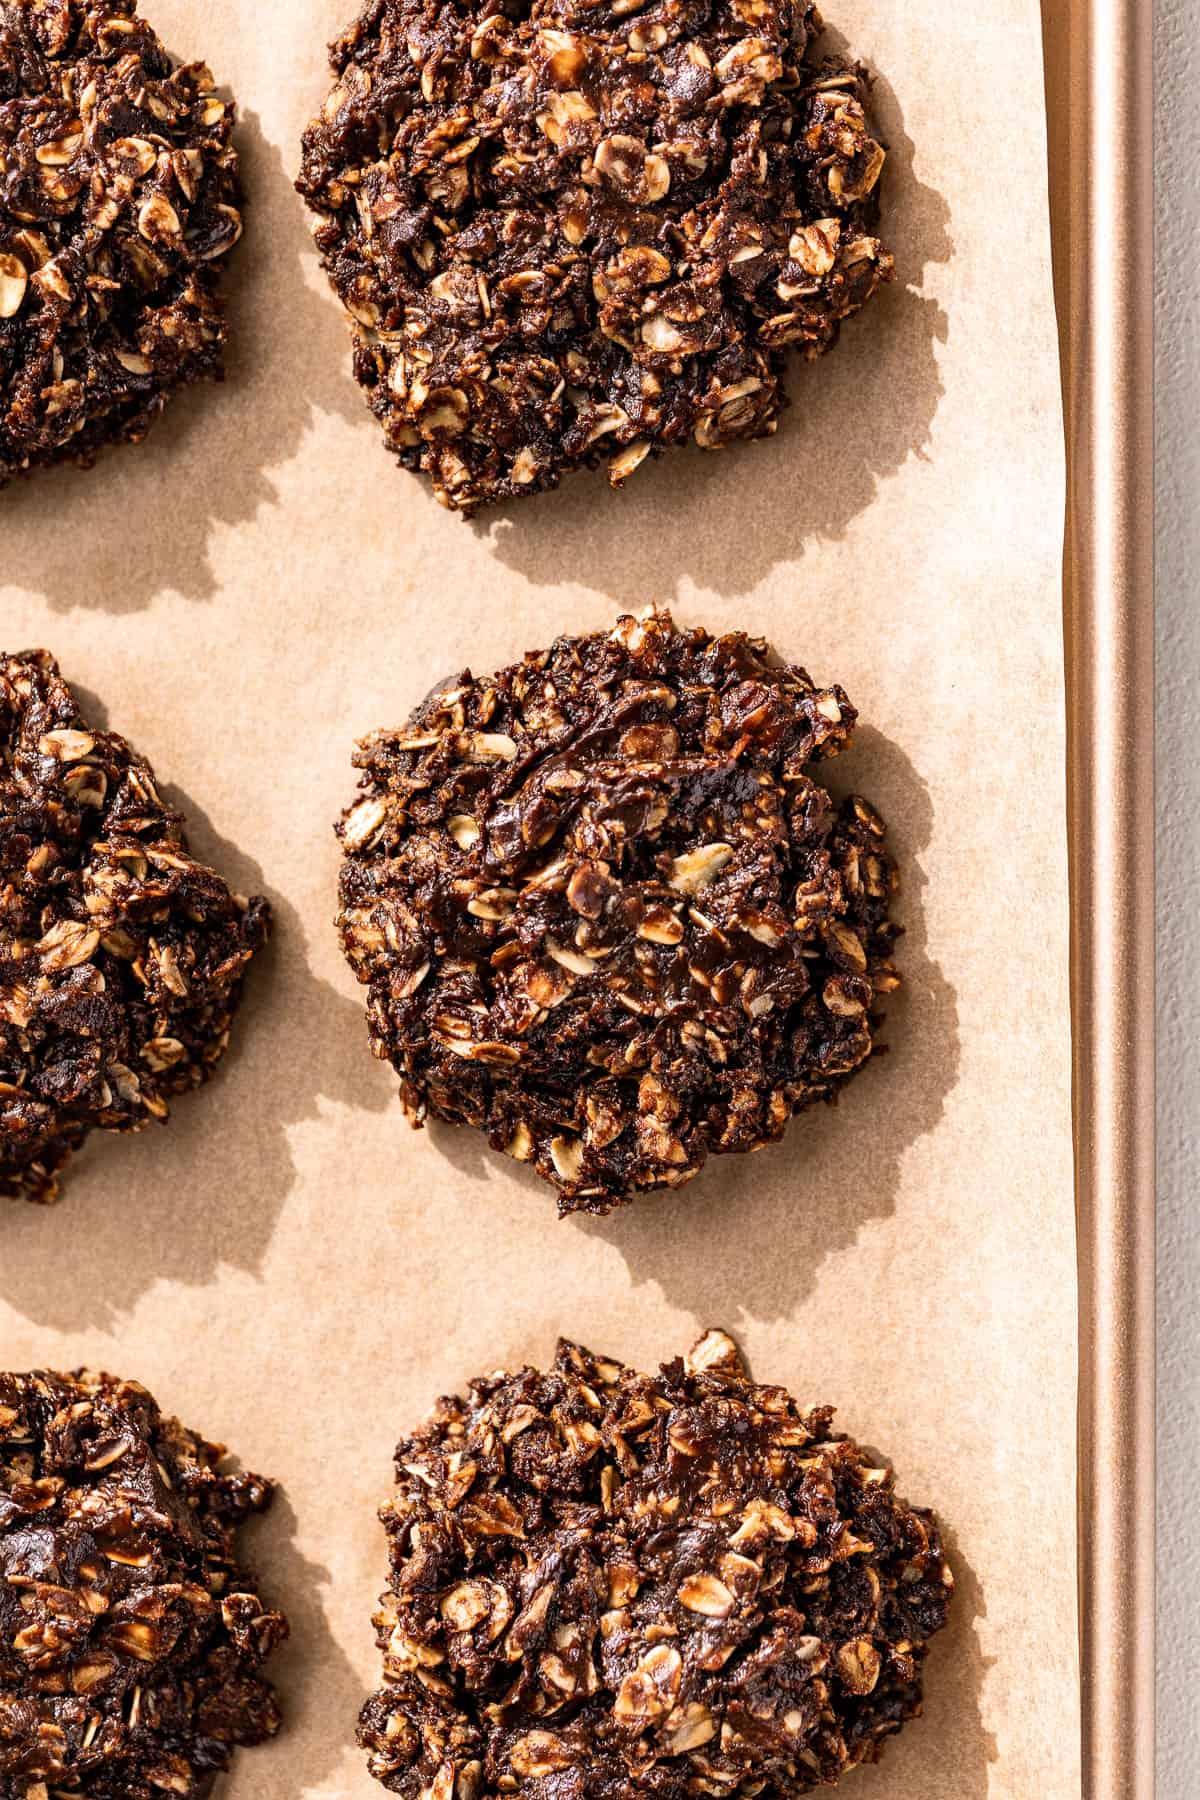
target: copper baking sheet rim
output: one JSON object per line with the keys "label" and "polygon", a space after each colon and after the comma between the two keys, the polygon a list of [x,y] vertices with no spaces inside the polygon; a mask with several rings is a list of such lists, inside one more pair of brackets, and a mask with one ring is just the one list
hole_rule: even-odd
{"label": "copper baking sheet rim", "polygon": [[1072,985],[1075,1154],[1080,1283],[1079,1554],[1084,1792],[1088,1800],[1150,1800],[1155,1790],[1154,1683],[1154,945],[1152,334],[1152,95],[1150,30],[1138,0],[1043,0],[1055,271],[1062,348],[1068,467],[1064,594],[1068,719],[1067,791],[1072,890]]}

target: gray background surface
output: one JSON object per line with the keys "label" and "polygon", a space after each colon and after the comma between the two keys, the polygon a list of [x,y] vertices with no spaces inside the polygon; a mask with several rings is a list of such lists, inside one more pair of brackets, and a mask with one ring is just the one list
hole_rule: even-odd
{"label": "gray background surface", "polygon": [[1200,0],[1156,0],[1157,333],[1156,433],[1158,597],[1159,953],[1159,1307],[1159,1581],[1160,1800],[1195,1800],[1200,1793],[1200,1509],[1196,1468],[1200,1451],[1200,1209],[1195,1142],[1200,1122],[1200,964],[1195,953],[1200,926],[1200,619],[1197,589],[1200,553],[1200,129],[1196,98],[1200,66]]}

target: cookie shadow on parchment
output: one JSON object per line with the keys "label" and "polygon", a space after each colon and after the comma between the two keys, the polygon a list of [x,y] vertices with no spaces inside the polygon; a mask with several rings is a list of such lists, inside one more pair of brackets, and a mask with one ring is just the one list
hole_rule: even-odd
{"label": "cookie shadow on parchment", "polygon": [[[174,1101],[168,1122],[133,1135],[94,1132],[64,1170],[61,1201],[50,1209],[11,1203],[0,1218],[0,1295],[23,1317],[61,1331],[110,1330],[158,1282],[207,1287],[229,1269],[260,1277],[280,1213],[296,1175],[289,1133],[327,1105],[379,1111],[393,1103],[393,1085],[369,1056],[363,1008],[310,973],[303,929],[294,908],[265,886],[259,866],[215,831],[201,808],[175,784],[162,780],[159,791],[184,814],[191,850],[244,894],[268,893],[274,915],[271,942],[251,966],[227,1054],[207,1085]],[[105,711],[90,696],[76,689],[90,719],[103,727]],[[361,1040],[362,1054],[347,1055],[349,1039]]]}
{"label": "cookie shadow on parchment", "polygon": [[[41,471],[14,483],[0,496],[6,574],[47,598],[56,609],[97,608],[115,615],[140,611],[165,592],[204,602],[218,590],[219,539],[278,503],[278,489],[271,472],[292,460],[317,413],[332,414],[371,429],[350,370],[350,335],[318,276],[304,211],[280,151],[265,139],[257,115],[242,113],[236,135],[247,196],[245,233],[230,260],[223,286],[230,321],[224,383],[202,382],[174,396],[142,444],[112,447],[89,472],[69,467]],[[280,587],[286,589],[286,544],[279,553]],[[281,275],[286,271],[286,301],[280,302]]]}
{"label": "cookie shadow on parchment", "polygon": [[[330,1629],[323,1598],[333,1583],[329,1570],[305,1557],[296,1545],[297,1516],[285,1492],[279,1489],[265,1517],[249,1522],[242,1553],[261,1581],[264,1601],[287,1614],[291,1631],[264,1670],[278,1694],[283,1717],[279,1743],[291,1766],[304,1768],[304,1793],[341,1765],[366,1693],[361,1680]],[[276,1790],[270,1780],[271,1744],[241,1753],[235,1761],[228,1797]]]}
{"label": "cookie shadow on parchment", "polygon": [[[816,1287],[827,1259],[852,1247],[867,1224],[893,1214],[906,1151],[937,1126],[959,1074],[957,998],[928,946],[922,900],[926,880],[919,859],[933,835],[933,814],[927,787],[903,752],[873,728],[860,726],[852,749],[822,772],[835,797],[860,791],[878,807],[889,828],[888,842],[900,866],[902,936],[896,954],[904,986],[892,997],[881,1038],[887,1048],[850,1082],[837,1105],[814,1108],[792,1121],[783,1142],[752,1156],[712,1157],[696,1180],[679,1191],[648,1194],[602,1218],[576,1214],[554,1229],[600,1237],[625,1259],[633,1287],[656,1285],[669,1303],[692,1315],[700,1327],[717,1322],[734,1331],[747,1320],[767,1322],[792,1316]],[[450,1165],[477,1181],[502,1170],[528,1194],[531,1207],[553,1204],[545,1184],[527,1168],[505,1161],[469,1130],[431,1123],[429,1140]],[[729,1293],[739,1295],[740,1317],[729,1317]]]}
{"label": "cookie shadow on parchment", "polygon": [[987,1800],[990,1788],[989,1768],[998,1757],[995,1738],[983,1723],[982,1696],[988,1673],[995,1659],[984,1654],[979,1635],[979,1623],[987,1614],[980,1580],[962,1555],[954,1533],[938,1515],[947,1557],[955,1577],[955,1594],[946,1628],[933,1640],[924,1673],[924,1713],[887,1744],[880,1764],[856,1772],[846,1786],[847,1800],[896,1800],[896,1796],[953,1796],[953,1800]]}
{"label": "cookie shadow on parchment", "polygon": [[[557,587],[568,577],[625,604],[674,598],[683,582],[724,595],[744,594],[778,563],[798,562],[814,544],[843,538],[852,521],[872,503],[880,487],[911,458],[924,456],[943,389],[936,348],[948,335],[948,318],[937,300],[921,291],[927,265],[947,262],[953,253],[948,203],[914,174],[914,149],[892,87],[876,75],[871,103],[878,129],[890,149],[881,234],[897,260],[897,280],[879,291],[861,316],[849,320],[834,351],[809,366],[794,358],[787,383],[791,399],[774,438],[715,453],[679,448],[643,465],[622,492],[612,495],[602,472],[576,473],[553,493],[487,510],[471,523],[500,561],[535,584]],[[845,41],[830,30],[822,41],[828,50],[846,51]]]}

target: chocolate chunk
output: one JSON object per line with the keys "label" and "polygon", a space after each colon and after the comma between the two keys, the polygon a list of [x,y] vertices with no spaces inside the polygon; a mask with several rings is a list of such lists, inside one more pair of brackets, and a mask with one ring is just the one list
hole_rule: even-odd
{"label": "chocolate chunk", "polygon": [[242,231],[237,158],[231,144],[234,111],[214,91],[212,75],[200,62],[178,67],[130,0],[12,0],[0,6],[0,486],[17,473],[62,461],[88,466],[108,442],[141,441],[173,391],[200,378],[220,375],[225,324],[217,293],[220,265]]}
{"label": "chocolate chunk", "polygon": [[167,1795],[202,1800],[237,1746],[261,1743],[279,1728],[277,1701],[260,1671],[269,1652],[287,1633],[286,1620],[259,1599],[255,1578],[238,1564],[234,1541],[241,1522],[271,1504],[272,1484],[253,1474],[219,1472],[224,1451],[162,1414],[145,1388],[104,1374],[0,1373],[0,1798],[34,1800],[67,1793],[103,1800]]}
{"label": "chocolate chunk", "polygon": [[204,1083],[224,1054],[246,966],[266,940],[270,912],[264,898],[244,899],[190,855],[182,817],[160,798],[150,765],[116,733],[92,729],[47,652],[0,657],[0,1196],[46,1202],[56,1199],[58,1170],[92,1127],[130,1132],[167,1118],[170,1098]]}
{"label": "chocolate chunk", "polygon": [[427,698],[403,729],[377,731],[358,747],[362,795],[343,817],[339,928],[346,957],[368,990],[371,1045],[401,1076],[401,1099],[414,1125],[429,1117],[471,1126],[558,1187],[561,1209],[602,1212],[640,1189],[681,1185],[714,1153],[750,1151],[781,1137],[792,1114],[835,1093],[872,1054],[876,999],[897,986],[889,905],[897,882],[878,815],[857,797],[835,806],[813,768],[848,745],[857,715],[840,687],[818,689],[803,670],[777,663],[762,640],[677,630],[668,613],[622,618],[610,634],[567,638],[488,678],[464,675]]}
{"label": "chocolate chunk", "polygon": [[550,1371],[488,1374],[472,1383],[469,1399],[449,1398],[396,1451],[397,1491],[380,1513],[389,1538],[391,1581],[375,1620],[384,1662],[383,1684],[363,1708],[358,1734],[377,1780],[408,1800],[431,1794],[605,1800],[763,1794],[779,1800],[836,1782],[848,1769],[877,1760],[886,1739],[921,1711],[921,1668],[929,1639],[945,1624],[953,1583],[934,1516],[897,1498],[892,1473],[831,1427],[832,1408],[801,1409],[782,1388],[752,1384],[729,1337],[710,1330],[689,1355],[648,1377],[564,1341]]}
{"label": "chocolate chunk", "polygon": [[555,487],[564,471],[608,461],[610,482],[619,487],[649,454],[690,441],[710,450],[776,430],[791,349],[815,359],[894,270],[875,229],[884,153],[865,117],[866,77],[858,64],[817,54],[820,21],[813,0],[634,0],[542,0],[508,9],[477,0],[450,7],[419,0],[373,0],[331,49],[337,83],[304,137],[300,190],[315,214],[314,236],[330,280],[355,324],[355,372],[399,462],[428,476],[442,504],[467,514],[486,503]]}

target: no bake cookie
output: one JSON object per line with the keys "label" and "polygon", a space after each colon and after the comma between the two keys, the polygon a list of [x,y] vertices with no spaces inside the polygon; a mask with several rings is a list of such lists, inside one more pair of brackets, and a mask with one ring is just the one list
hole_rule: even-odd
{"label": "no bake cookie", "polygon": [[219,375],[226,328],[217,290],[221,264],[242,231],[240,184],[232,141],[233,109],[218,94],[205,64],[176,64],[129,0],[6,0],[0,6],[0,483],[33,467],[66,461],[89,465],[103,445],[142,439],[172,392],[200,378]]}
{"label": "no bake cookie", "polygon": [[651,454],[691,441],[709,450],[774,432],[784,400],[789,351],[816,358],[894,270],[876,228],[884,152],[866,116],[867,78],[859,65],[820,50],[821,20],[811,0],[542,0],[499,7],[477,0],[446,7],[427,0],[373,0],[331,48],[336,85],[304,136],[300,190],[315,214],[314,237],[332,284],[355,324],[354,370],[391,449],[406,468],[426,474],[444,505],[468,514],[485,503],[551,489],[568,470],[604,461],[618,486]]}
{"label": "no bake cookie", "polygon": [[0,657],[0,1195],[45,1202],[56,1198],[59,1169],[91,1129],[130,1131],[167,1118],[170,1099],[206,1081],[225,1051],[247,964],[267,939],[268,909],[265,898],[243,898],[190,854],[183,819],[160,795],[150,766],[118,733],[92,728],[47,652]]}
{"label": "no bake cookie", "polygon": [[556,1186],[562,1210],[604,1211],[640,1189],[679,1185],[696,1175],[710,1153],[751,1151],[781,1137],[793,1113],[834,1096],[872,1054],[878,1000],[897,986],[890,907],[897,879],[878,814],[860,797],[836,806],[819,778],[820,764],[848,746],[857,715],[841,687],[818,687],[802,669],[776,662],[761,639],[677,629],[668,613],[622,618],[611,633],[566,638],[489,677],[462,676],[439,687],[400,729],[376,731],[357,748],[362,792],[339,826],[344,853],[338,923],[345,955],[367,990],[372,1048],[399,1072],[401,1101],[414,1125],[432,1118],[472,1127]]}
{"label": "no bake cookie", "polygon": [[68,1793],[92,1800],[204,1800],[237,1746],[261,1743],[279,1728],[279,1707],[260,1670],[272,1647],[287,1633],[286,1620],[261,1600],[256,1579],[239,1564],[234,1540],[240,1523],[271,1503],[271,1484],[252,1474],[221,1472],[222,1450],[163,1414],[144,1387],[101,1374],[0,1374],[0,1800],[43,1800]]}
{"label": "no bake cookie", "polygon": [[391,1580],[376,1620],[384,1680],[363,1710],[358,1734],[375,1777],[406,1800],[432,1795],[577,1800],[670,1800],[757,1794],[780,1800],[834,1783],[851,1768],[877,1760],[885,1740],[920,1712],[926,1644],[945,1622],[954,1583],[933,1515],[898,1498],[892,1473],[833,1427],[831,1408],[800,1408],[781,1387],[752,1384],[729,1337],[713,1330],[691,1352],[651,1377],[562,1342],[551,1370],[490,1374],[472,1383],[468,1397],[441,1400],[429,1421],[396,1449],[396,1491],[381,1513],[390,1544]]}

